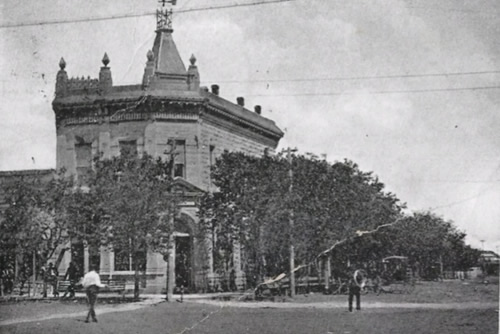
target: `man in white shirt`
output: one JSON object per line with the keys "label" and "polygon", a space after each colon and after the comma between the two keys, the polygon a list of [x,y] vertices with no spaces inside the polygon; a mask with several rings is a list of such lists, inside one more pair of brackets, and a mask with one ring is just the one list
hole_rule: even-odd
{"label": "man in white shirt", "polygon": [[89,311],[86,318],[85,322],[89,323],[89,318],[92,317],[93,321],[97,323],[97,320],[94,308],[95,304],[97,300],[97,295],[100,288],[105,286],[101,282],[99,274],[95,271],[95,266],[92,266],[90,271],[84,276],[82,284],[86,291],[88,304],[89,306]]}

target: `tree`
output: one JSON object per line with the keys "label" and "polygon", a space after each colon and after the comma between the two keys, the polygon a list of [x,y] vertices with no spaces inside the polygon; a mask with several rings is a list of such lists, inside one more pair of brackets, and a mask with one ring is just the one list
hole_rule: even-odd
{"label": "tree", "polygon": [[421,277],[430,279],[434,279],[440,276],[443,270],[466,270],[472,266],[477,259],[477,253],[471,247],[466,245],[464,241],[466,234],[458,230],[451,221],[447,221],[440,217],[430,212],[418,212],[411,215],[405,216],[401,223],[393,226],[376,236],[381,240],[384,240],[388,246],[384,250],[386,255],[398,255],[407,256],[411,264]]}
{"label": "tree", "polygon": [[171,224],[177,209],[176,195],[170,192],[173,184],[171,163],[156,159],[146,154],[137,158],[122,151],[122,155],[108,159],[96,159],[94,169],[84,178],[85,186],[74,194],[71,211],[76,221],[82,222],[81,229],[72,231],[77,235],[98,246],[106,246],[113,247],[116,257],[121,257],[131,258],[131,265],[135,274],[134,297],[139,298],[140,271],[145,271],[147,250],[166,254],[168,249],[168,238],[172,230]]}
{"label": "tree", "polygon": [[[298,260],[303,264],[309,263],[337,240],[353,235],[355,230],[373,228],[393,220],[399,213],[401,208],[396,197],[383,191],[384,185],[369,173],[361,172],[356,164],[348,161],[341,163],[330,164],[319,159],[298,155],[292,155],[291,162],[282,153],[275,156],[254,157],[239,153],[225,153],[218,159],[212,172],[212,178],[219,192],[206,195],[202,200],[200,216],[205,223],[204,228],[212,232],[217,231],[217,241],[214,245],[215,254],[230,255],[234,239],[242,243],[251,268],[247,268],[247,274],[259,281],[266,275],[272,276],[287,271],[289,255],[288,246],[293,239]],[[293,218],[293,228],[289,220]],[[293,170],[293,179],[289,176]]]}
{"label": "tree", "polygon": [[0,229],[2,233],[0,237],[0,250],[2,257],[13,262],[16,257],[19,265],[19,275],[24,279],[36,273],[37,268],[32,268],[31,261],[34,255],[39,268],[46,265],[49,259],[53,257],[58,249],[69,241],[68,231],[71,227],[71,222],[68,217],[65,207],[73,186],[73,179],[64,177],[65,170],[61,170],[49,180],[44,180],[37,178],[20,178],[15,180],[5,188],[5,194],[6,208],[3,213],[3,218],[0,222]]}

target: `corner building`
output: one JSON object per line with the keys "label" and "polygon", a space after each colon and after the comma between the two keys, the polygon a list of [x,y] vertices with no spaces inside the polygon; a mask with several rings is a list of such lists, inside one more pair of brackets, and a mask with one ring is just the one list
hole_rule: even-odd
{"label": "corner building", "polygon": [[[152,50],[148,52],[142,83],[136,85],[114,86],[108,54],[104,55],[98,78],[69,78],[66,69],[66,61],[61,57],[56,83],[56,96],[53,102],[57,133],[57,169],[65,167],[69,174],[80,175],[92,166],[92,157],[102,153],[103,159],[118,155],[123,149],[136,154],[148,153],[153,156],[167,158],[170,151],[175,150],[174,172],[178,185],[186,196],[181,208],[181,216],[175,223],[175,274],[177,286],[183,285],[191,291],[205,291],[216,287],[220,279],[213,271],[213,256],[209,241],[196,239],[192,232],[198,223],[196,199],[202,192],[214,191],[210,177],[210,169],[219,155],[224,151],[237,151],[259,156],[267,152],[273,154],[283,134],[274,122],[260,115],[260,107],[256,105],[253,112],[244,107],[244,98],[240,98],[234,103],[219,97],[219,86],[213,85],[210,90],[200,86],[200,76],[194,55],[189,60],[190,64],[187,71],[175,45],[167,11],[158,10],[157,15],[157,30]],[[76,241],[64,257],[60,267],[62,272],[72,259],[86,272],[90,262],[99,262],[101,278],[124,279],[133,282],[131,258],[107,249],[93,250]],[[145,291],[158,293],[165,290],[167,263],[160,254],[148,252],[146,270]],[[245,285],[245,276],[241,269],[240,251],[238,245],[234,245],[233,264],[236,274],[237,286]]]}

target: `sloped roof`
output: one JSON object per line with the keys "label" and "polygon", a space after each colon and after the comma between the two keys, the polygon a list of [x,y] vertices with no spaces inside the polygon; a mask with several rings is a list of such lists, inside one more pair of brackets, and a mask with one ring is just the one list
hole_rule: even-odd
{"label": "sloped roof", "polygon": [[185,66],[181,58],[175,43],[173,39],[170,31],[164,30],[158,32],[155,39],[152,52],[153,51],[155,62],[155,72],[169,74],[182,75],[186,75],[187,73]]}
{"label": "sloped roof", "polygon": [[235,117],[235,118],[244,120],[250,123],[256,124],[263,128],[272,132],[277,136],[281,137],[285,134],[276,126],[275,122],[258,114],[247,109],[237,104],[231,102],[219,96],[209,92],[200,91],[200,94],[209,100],[209,104],[217,108],[222,109]]}
{"label": "sloped roof", "polygon": [[172,187],[172,192],[185,195],[186,196],[198,196],[206,192],[202,190],[202,189],[187,181],[183,178],[179,177],[176,177],[173,182]]}

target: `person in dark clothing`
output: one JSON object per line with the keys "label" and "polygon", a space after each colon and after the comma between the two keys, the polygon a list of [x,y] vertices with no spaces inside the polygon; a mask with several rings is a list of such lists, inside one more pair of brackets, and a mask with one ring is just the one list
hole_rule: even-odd
{"label": "person in dark clothing", "polygon": [[69,280],[69,284],[62,298],[66,298],[66,297],[69,292],[69,298],[74,298],[75,294],[75,289],[76,283],[78,279],[78,270],[77,268],[72,261],[71,261],[64,277],[64,280]]}
{"label": "person in dark clothing", "polygon": [[4,294],[8,294],[12,293],[14,285],[14,272],[11,265],[8,265],[7,268],[2,271],[2,275],[1,276],[3,283],[3,290]]}
{"label": "person in dark clothing", "polygon": [[348,305],[349,311],[352,312],[353,307],[353,303],[354,295],[356,298],[356,310],[361,310],[360,295],[361,289],[360,282],[358,282],[357,273],[357,271],[353,271],[350,267],[349,272],[349,279],[348,286],[349,290]]}
{"label": "person in dark clothing", "polygon": [[235,292],[233,291],[237,291],[236,278],[236,273],[234,269],[232,269],[230,273],[229,279],[230,283],[230,291]]}

